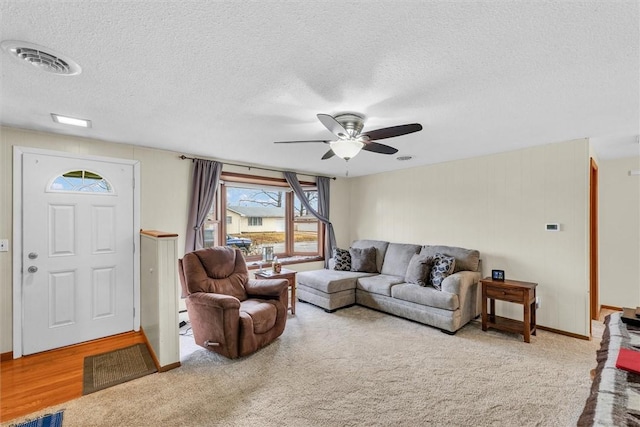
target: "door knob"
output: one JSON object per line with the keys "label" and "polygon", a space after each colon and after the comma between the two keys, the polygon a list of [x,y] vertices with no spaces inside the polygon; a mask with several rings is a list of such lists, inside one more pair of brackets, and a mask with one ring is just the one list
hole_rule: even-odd
{"label": "door knob", "polygon": [[38,270],[39,269],[35,266],[30,266],[27,271],[30,273],[36,273]]}
{"label": "door knob", "polygon": [[28,258],[34,260],[32,259],[36,259],[38,256],[38,254],[34,252],[32,252],[28,254]]}

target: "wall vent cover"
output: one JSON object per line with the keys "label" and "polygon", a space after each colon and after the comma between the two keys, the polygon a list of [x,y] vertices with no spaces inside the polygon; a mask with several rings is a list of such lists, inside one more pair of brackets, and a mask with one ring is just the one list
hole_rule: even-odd
{"label": "wall vent cover", "polygon": [[54,52],[50,49],[40,46],[25,42],[17,41],[3,41],[1,44],[3,50],[9,53],[13,56],[30,64],[44,71],[60,75],[78,75],[81,71],[80,66],[72,60]]}

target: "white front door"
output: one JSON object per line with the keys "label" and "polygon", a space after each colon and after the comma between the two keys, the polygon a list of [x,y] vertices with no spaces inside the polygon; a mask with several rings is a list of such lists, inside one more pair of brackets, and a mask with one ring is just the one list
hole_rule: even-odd
{"label": "white front door", "polygon": [[22,158],[22,354],[26,355],[128,331],[134,329],[134,199],[134,166],[128,164],[39,153],[23,153]]}

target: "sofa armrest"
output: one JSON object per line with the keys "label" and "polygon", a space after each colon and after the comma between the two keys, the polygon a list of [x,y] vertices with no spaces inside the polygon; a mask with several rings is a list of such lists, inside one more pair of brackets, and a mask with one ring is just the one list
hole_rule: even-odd
{"label": "sofa armrest", "polygon": [[468,311],[470,318],[474,318],[480,314],[480,296],[478,292],[480,288],[478,284],[481,277],[481,272],[464,271],[460,271],[445,278],[442,283],[442,291],[448,292],[458,295],[460,308],[464,311]]}
{"label": "sofa armrest", "polygon": [[284,279],[272,279],[258,280],[250,279],[245,285],[245,290],[249,296],[258,297],[271,297],[278,298],[283,291],[284,290],[288,290],[288,280]]}

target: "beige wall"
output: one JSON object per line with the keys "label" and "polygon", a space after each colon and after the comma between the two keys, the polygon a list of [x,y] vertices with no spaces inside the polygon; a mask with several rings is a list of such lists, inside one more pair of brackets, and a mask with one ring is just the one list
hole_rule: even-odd
{"label": "beige wall", "polygon": [[599,226],[600,268],[599,272],[600,304],[618,307],[633,307],[640,306],[640,176],[629,176],[629,170],[640,170],[640,157],[635,157],[601,161],[598,163],[599,183]]}
{"label": "beige wall", "polygon": [[[418,244],[441,244],[474,248],[480,251],[485,275],[490,274],[491,269],[503,269],[508,278],[539,283],[537,294],[542,299],[537,319],[540,325],[584,336],[589,336],[588,235],[588,191],[589,145],[587,140],[582,139],[488,156],[351,179],[350,239],[366,238]],[[498,306],[498,314],[521,319],[521,308],[505,303]],[[561,232],[545,232],[545,223],[556,222],[561,224]]]}
{"label": "beige wall", "polygon": [[[141,228],[175,232],[179,234],[178,243],[178,255],[182,256],[184,252],[184,234],[187,220],[188,190],[190,183],[191,162],[178,159],[178,153],[74,137],[4,127],[0,127],[0,209],[2,213],[0,217],[0,238],[10,238],[10,249],[13,248],[12,235],[12,146],[23,146],[91,155],[140,160],[141,173]],[[8,252],[0,252],[0,353],[12,351],[12,250]],[[331,186],[344,200],[345,183],[335,184]],[[346,215],[344,209],[332,209],[331,214]],[[238,171],[246,173],[246,169],[234,168]],[[301,265],[299,269],[306,269],[306,265]]]}

